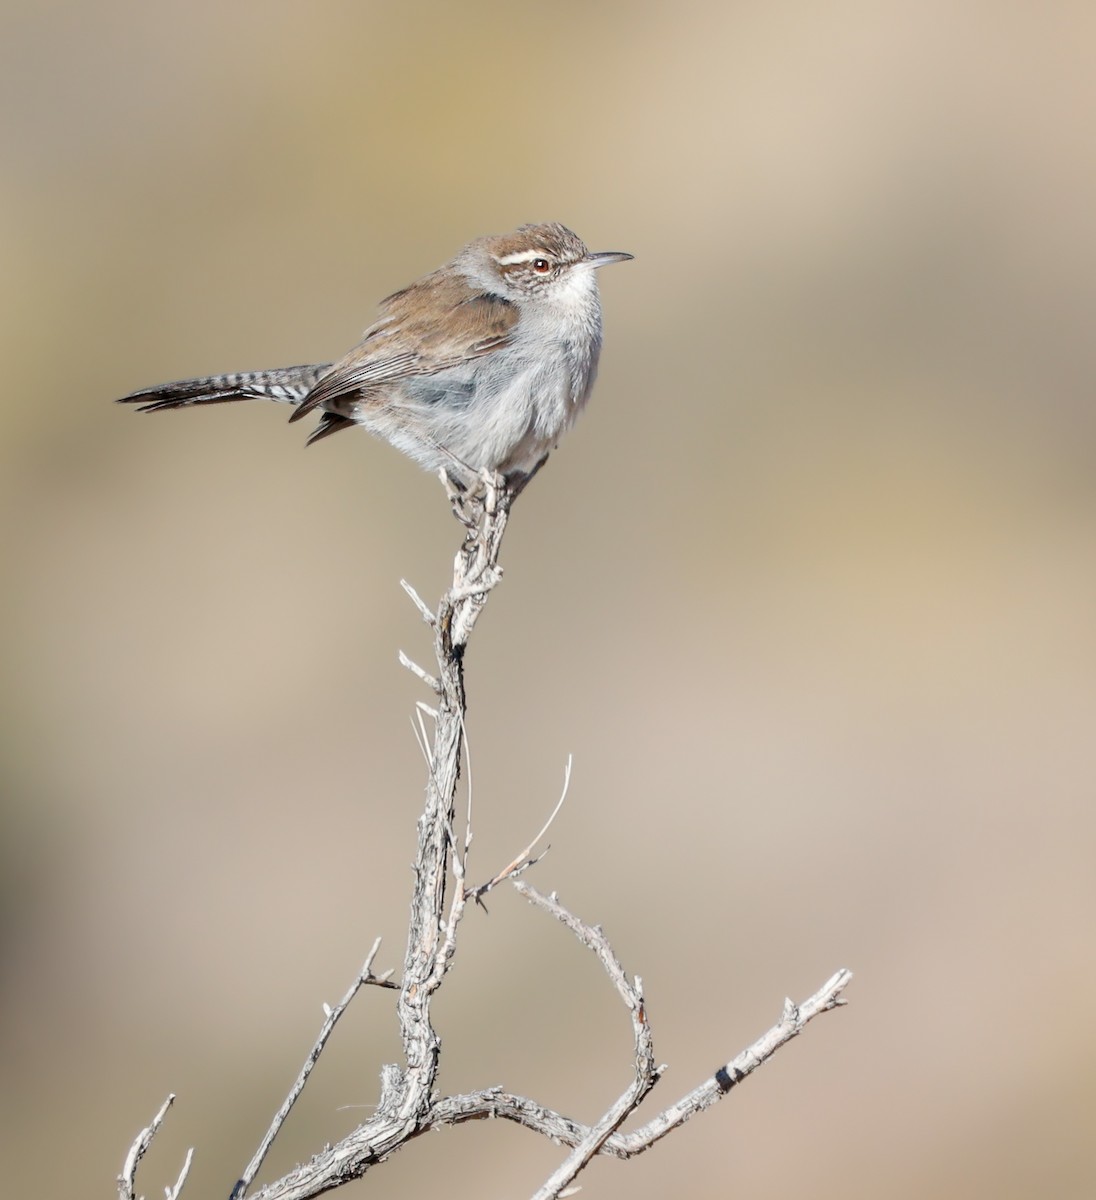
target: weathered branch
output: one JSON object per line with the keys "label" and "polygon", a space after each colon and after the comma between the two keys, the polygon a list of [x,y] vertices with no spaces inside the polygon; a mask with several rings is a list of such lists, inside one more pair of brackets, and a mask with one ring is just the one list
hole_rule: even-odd
{"label": "weathered branch", "polygon": [[[476,493],[451,493],[466,533],[454,563],[453,580],[434,612],[405,581],[402,585],[433,634],[436,675],[400,652],[400,661],[430,689],[432,704],[418,703],[413,724],[428,767],[425,805],[419,820],[410,921],[402,977],[397,984],[371,972],[379,943],[375,943],[357,977],[335,1009],[325,1007],[325,1022],[283,1104],[232,1193],[231,1200],[243,1200],[343,1013],[363,986],[371,984],[398,989],[396,1009],[403,1045],[404,1063],[382,1067],[380,1097],[373,1116],[348,1135],[281,1178],[250,1193],[251,1200],[307,1200],[357,1178],[420,1135],[447,1126],[491,1118],[508,1119],[570,1148],[570,1152],[533,1198],[547,1200],[567,1194],[575,1178],[597,1154],[626,1159],[642,1152],[694,1115],[718,1101],[800,1031],[814,1016],[845,1003],[841,995],[852,975],[842,970],[800,1007],[786,1001],[781,1020],[753,1044],[656,1117],[629,1134],[618,1130],[660,1079],[640,978],[628,976],[600,927],[589,925],[564,908],[554,894],[546,897],[517,878],[539,859],[532,856],[563,802],[570,780],[569,760],[559,804],[533,842],[485,883],[471,888],[467,882],[467,859],[471,838],[471,787],[462,840],[457,838],[456,797],[466,759],[464,653],[475,624],[501,574],[498,557],[513,497],[499,477],[485,478]],[[442,1098],[436,1093],[440,1043],[431,1021],[431,1002],[453,964],[458,930],[469,901],[477,902],[507,879],[534,905],[556,917],[595,954],[626,1007],[632,1024],[634,1051],[631,1079],[615,1103],[590,1126],[498,1088]],[[137,1200],[133,1179],[139,1162],[163,1120],[171,1097],[133,1143],[118,1181],[120,1200]],[[168,1200],[177,1200],[191,1162],[189,1156]]]}
{"label": "weathered branch", "polygon": [[[461,500],[466,534],[455,560],[452,584],[433,613],[406,582],[403,586],[434,633],[436,677],[400,656],[436,695],[436,705],[428,711],[435,725],[426,747],[428,771],[425,808],[419,820],[409,932],[397,1010],[404,1052],[404,1066],[385,1068],[385,1087],[375,1115],[338,1144],[284,1178],[253,1193],[255,1200],[304,1200],[361,1175],[431,1125],[440,1044],[430,1018],[430,1003],[451,965],[456,945],[456,931],[468,898],[463,881],[463,861],[454,852],[455,807],[461,768],[466,704],[463,671],[464,650],[492,588],[502,579],[498,559],[512,497],[499,477],[484,478],[480,492]],[[450,870],[458,884],[447,912],[447,889]]]}
{"label": "weathered branch", "polygon": [[[599,1153],[625,1160],[642,1153],[694,1115],[713,1105],[797,1034],[813,1017],[846,1003],[841,994],[851,979],[851,972],[843,970],[835,974],[820,990],[797,1007],[786,1000],[781,1020],[736,1057],[718,1068],[712,1075],[642,1127],[626,1134],[614,1133],[601,1145]],[[485,1119],[508,1119],[545,1137],[568,1146],[576,1146],[589,1136],[592,1128],[525,1098],[496,1087],[443,1099],[435,1104],[433,1114],[437,1128]]]}

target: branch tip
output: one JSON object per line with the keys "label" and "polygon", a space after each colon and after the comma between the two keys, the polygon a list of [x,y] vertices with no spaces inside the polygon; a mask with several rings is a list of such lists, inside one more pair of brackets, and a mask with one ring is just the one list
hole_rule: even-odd
{"label": "branch tip", "polygon": [[415,662],[403,651],[399,649],[398,656],[399,663],[414,674],[428,687],[438,695],[442,690],[439,680],[431,675]]}
{"label": "branch tip", "polygon": [[432,612],[409,582],[401,578],[400,585],[415,605],[426,624],[432,627],[436,625],[437,621],[436,615]]}
{"label": "branch tip", "polygon": [[[135,1176],[138,1165],[150,1146],[166,1115],[176,1098],[175,1093],[170,1093],[153,1118],[149,1126],[141,1131],[134,1140],[126,1157],[121,1174],[117,1178],[120,1200],[136,1200],[135,1191]],[[180,1176],[173,1189],[164,1188],[167,1200],[175,1200],[188,1172],[193,1154],[192,1148],[188,1153]]]}

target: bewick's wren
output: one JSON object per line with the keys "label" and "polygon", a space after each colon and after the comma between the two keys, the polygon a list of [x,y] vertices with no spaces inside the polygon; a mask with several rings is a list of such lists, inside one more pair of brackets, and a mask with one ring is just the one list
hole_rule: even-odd
{"label": "bewick's wren", "polygon": [[380,302],[380,317],[346,356],[333,364],[308,365],[186,380],[136,392],[122,399],[149,411],[256,398],[295,404],[291,422],[316,409],[321,418],[308,443],[358,423],[428,468],[467,485],[470,472],[499,471],[517,492],[539,467],[584,406],[594,382],[602,339],[602,318],[595,269],[633,257],[623,252],[591,253],[574,233],[559,223],[523,225],[511,234],[481,238],[465,246],[450,262]]}

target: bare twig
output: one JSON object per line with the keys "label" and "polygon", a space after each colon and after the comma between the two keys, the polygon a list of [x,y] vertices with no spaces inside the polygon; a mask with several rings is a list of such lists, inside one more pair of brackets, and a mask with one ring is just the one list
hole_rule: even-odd
{"label": "bare twig", "polygon": [[165,1189],[165,1200],[177,1200],[189,1174],[193,1159],[194,1153],[193,1148],[188,1148],[183,1165],[173,1187],[169,1189]]}
{"label": "bare twig", "polygon": [[523,881],[515,881],[513,886],[526,899],[564,924],[580,942],[596,954],[624,1002],[634,1014],[642,1012],[642,996],[638,987],[638,980],[634,983],[630,981],[601,928],[583,922],[562,905],[554,893],[547,896]]}
{"label": "bare twig", "polygon": [[[642,1153],[694,1115],[713,1105],[800,1032],[812,1018],[847,1003],[841,994],[852,978],[851,971],[838,971],[816,993],[797,1007],[786,1001],[780,1021],[732,1060],[726,1063],[694,1089],[643,1126],[627,1134],[614,1133],[603,1142],[599,1153],[626,1160]],[[434,1115],[438,1127],[494,1118],[509,1120],[563,1145],[577,1146],[591,1135],[592,1128],[518,1095],[496,1088],[446,1098],[435,1104]]]}
{"label": "bare twig", "polygon": [[379,977],[373,974],[372,967],[381,943],[379,936],[374,942],[361,970],[347,992],[334,1008],[324,1004],[325,1020],[318,1036],[287,1096],[272,1121],[257,1150],[232,1191],[232,1200],[240,1200],[254,1179],[274,1140],[284,1124],[292,1108],[303,1091],[306,1083],[337,1023],[361,988],[368,984],[397,987],[387,982],[390,971]]}
{"label": "bare twig", "polygon": [[842,994],[852,979],[852,972],[841,968],[814,994],[798,1006],[786,998],[781,1019],[749,1047],[716,1071],[714,1075],[647,1124],[624,1136],[622,1144],[629,1154],[642,1152],[693,1116],[712,1106],[765,1062],[779,1049],[801,1033],[809,1021],[821,1014],[845,1005],[847,1001]]}
{"label": "bare twig", "polygon": [[462,849],[458,851],[454,841],[454,871],[462,888],[466,875],[468,859],[473,839],[473,801],[474,795],[471,744],[463,711],[460,715],[461,734],[466,776],[466,795],[465,828]]}
{"label": "bare twig", "polygon": [[408,581],[400,579],[400,584],[415,605],[423,619],[428,625],[433,626],[436,622],[436,617],[432,610],[428,607]]}
{"label": "bare twig", "polygon": [[469,894],[474,901],[480,902],[483,896],[503,881],[517,876],[539,861],[543,854],[534,858],[531,853],[546,834],[558,815],[567,796],[570,784],[572,765],[572,758],[569,754],[565,770],[563,787],[558,802],[542,828],[527,846],[505,867],[488,881],[473,889]]}
{"label": "bare twig", "polygon": [[439,681],[418,664],[409,658],[401,649],[398,655],[399,663],[413,673],[429,688],[435,692],[440,690]]}
{"label": "bare twig", "polygon": [[662,1070],[655,1063],[652,1034],[647,1019],[640,978],[630,980],[600,927],[591,926],[577,918],[559,902],[555,895],[545,896],[523,881],[515,880],[514,887],[527,899],[565,924],[580,942],[595,953],[632,1016],[635,1047],[635,1069],[633,1082],[597,1123],[585,1134],[568,1157],[535,1194],[534,1200],[553,1200],[574,1180],[610,1137],[635,1109],[658,1080]]}
{"label": "bare twig", "polygon": [[[122,1171],[117,1180],[120,1200],[137,1200],[135,1189],[135,1177],[137,1166],[149,1148],[175,1098],[175,1094],[169,1094],[149,1125],[138,1134],[131,1146],[124,1163]],[[187,1151],[183,1165],[174,1187],[165,1190],[166,1200],[176,1200],[187,1178],[193,1158],[193,1147]]]}

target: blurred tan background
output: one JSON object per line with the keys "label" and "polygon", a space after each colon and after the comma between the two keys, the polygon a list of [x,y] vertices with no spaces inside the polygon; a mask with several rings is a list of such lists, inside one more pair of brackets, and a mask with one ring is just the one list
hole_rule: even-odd
{"label": "blurred tan background", "polygon": [[[420,690],[395,657],[429,650],[399,577],[436,597],[458,536],[437,482],[362,433],[310,448],[273,405],[143,417],[109,403],[134,387],[195,374],[324,360],[349,348],[382,297],[482,233],[559,218],[599,249],[629,249],[637,260],[602,275],[607,347],[592,409],[518,506],[497,591],[469,656],[479,877],[524,846],[556,799],[567,753],[575,755],[573,791],[532,880],[604,927],[647,986],[659,1057],[672,1067],[651,1108],[690,1088],[843,964],[856,970],[848,1010],[824,1018],[724,1104],[633,1164],[599,1163],[582,1182],[591,1196],[1091,1197],[1095,1186],[1096,505],[1094,380],[1096,9],[1078,3],[569,3],[9,2],[0,16],[3,361],[0,842],[0,1146],[11,1196],[108,1196],[130,1140],[170,1089],[180,1098],[140,1182],[152,1196],[197,1146],[189,1196],[227,1195],[333,1002],[381,934],[380,967],[400,964],[422,766],[408,718]],[[627,1084],[628,1020],[592,960],[549,920],[503,893],[467,922],[456,971],[437,1006],[447,1091],[500,1083],[590,1120]],[[520,1196],[535,1190],[562,1152],[500,1124],[423,1140],[346,1194]],[[267,1177],[357,1124],[399,1048],[389,998],[366,993],[347,1018],[270,1162]]]}

